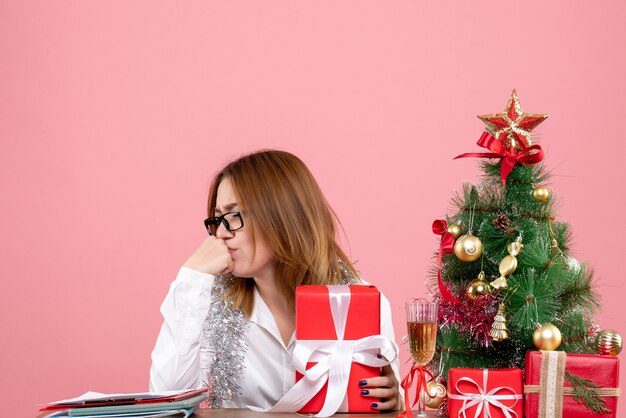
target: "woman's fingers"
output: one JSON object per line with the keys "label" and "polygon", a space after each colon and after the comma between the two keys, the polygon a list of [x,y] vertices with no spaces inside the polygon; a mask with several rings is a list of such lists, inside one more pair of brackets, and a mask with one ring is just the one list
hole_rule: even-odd
{"label": "woman's fingers", "polygon": [[363,380],[360,383],[363,388],[387,387],[388,388],[392,386],[395,382],[395,378],[393,379],[388,376],[381,376],[377,377],[374,377]]}
{"label": "woman's fingers", "polygon": [[392,389],[388,388],[378,388],[374,389],[362,389],[361,394],[366,397],[381,398],[391,398],[395,396],[396,395]]}
{"label": "woman's fingers", "polygon": [[366,397],[379,398],[380,400],[372,403],[372,408],[379,410],[394,410],[398,408],[399,404],[398,399],[399,399],[398,382],[390,365],[388,365],[382,368],[383,375],[362,380],[360,382],[362,396]]}
{"label": "woman's fingers", "polygon": [[398,405],[397,397],[387,401],[380,400],[382,401],[372,403],[372,407],[374,409],[383,411],[392,410],[396,410]]}
{"label": "woman's fingers", "polygon": [[208,236],[189,258],[183,266],[202,272],[214,275],[232,271],[233,266],[233,262],[227,247],[224,241],[213,236]]}
{"label": "woman's fingers", "polygon": [[226,264],[225,268],[221,271],[221,274],[229,273],[232,271],[233,267],[233,261],[229,253],[228,256],[226,260]]}

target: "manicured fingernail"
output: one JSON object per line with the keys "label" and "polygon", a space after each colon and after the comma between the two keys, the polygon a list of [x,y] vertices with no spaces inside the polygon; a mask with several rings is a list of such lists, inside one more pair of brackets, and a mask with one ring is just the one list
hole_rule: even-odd
{"label": "manicured fingernail", "polygon": [[369,394],[369,390],[365,389],[363,389],[362,391],[361,389],[361,394],[363,395],[367,395]]}
{"label": "manicured fingernail", "polygon": [[359,383],[360,386],[365,386],[367,384],[367,380],[360,380]]}
{"label": "manicured fingernail", "polygon": [[372,408],[378,408],[378,403],[373,403],[371,404]]}
{"label": "manicured fingernail", "polygon": [[377,355],[377,358],[381,359],[382,357],[382,356],[379,352]]}

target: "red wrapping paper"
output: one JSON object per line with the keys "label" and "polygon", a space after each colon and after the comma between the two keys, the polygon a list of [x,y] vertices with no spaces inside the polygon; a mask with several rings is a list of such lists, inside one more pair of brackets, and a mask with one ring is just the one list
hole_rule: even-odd
{"label": "red wrapping paper", "polygon": [[[330,306],[327,286],[299,286],[296,290],[296,340],[336,340],[337,338]],[[380,292],[373,286],[349,286],[351,293],[350,303],[344,338],[346,340],[354,340],[373,335],[380,335]],[[352,363],[347,391],[348,405],[348,412],[364,412],[373,413],[380,412],[371,408],[372,402],[379,402],[377,398],[365,397],[361,394],[362,387],[358,385],[360,380],[380,376],[380,368],[366,366],[356,363]],[[326,396],[327,384],[299,412],[303,413],[318,412],[322,409]],[[296,371],[296,381],[300,380],[302,375]],[[307,363],[307,369],[313,367],[316,363]]]}
{"label": "red wrapping paper", "polygon": [[[619,361],[617,357],[587,354],[566,354],[565,371],[593,382],[602,388],[619,388]],[[584,404],[580,404],[571,396],[563,396],[563,417],[590,418],[609,418],[616,417],[617,397],[603,397],[606,407],[611,410],[612,414],[594,415],[592,411],[586,408]],[[540,378],[542,359],[542,351],[528,351],[525,360],[525,385],[540,385]],[[539,405],[539,394],[530,393],[525,395],[525,401],[526,417],[534,418],[538,417]],[[563,386],[572,387],[566,379]]]}
{"label": "red wrapping paper", "polygon": [[[448,373],[448,413],[450,418],[463,417],[463,413],[468,417],[479,417],[506,418],[506,414],[497,404],[501,404],[511,409],[509,416],[523,418],[523,401],[521,397],[523,390],[522,370],[514,368],[508,369],[487,369],[487,386],[484,385],[485,369],[457,368],[451,368]],[[470,394],[481,395],[481,389],[484,394],[492,394],[495,398],[489,405],[489,413],[483,401],[470,406],[471,399],[452,399],[456,397],[470,397]],[[499,396],[506,397],[518,397],[518,399],[498,399]],[[477,408],[482,408],[481,412],[476,416]],[[476,384],[469,382],[468,379],[473,380]]]}

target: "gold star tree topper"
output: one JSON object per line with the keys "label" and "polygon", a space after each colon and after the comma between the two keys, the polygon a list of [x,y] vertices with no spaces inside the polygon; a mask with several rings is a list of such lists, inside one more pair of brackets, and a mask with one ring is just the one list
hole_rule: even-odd
{"label": "gold star tree topper", "polygon": [[543,114],[538,114],[524,113],[515,90],[514,89],[503,112],[494,114],[481,115],[477,116],[487,125],[487,131],[500,141],[511,151],[520,151],[532,145],[530,132],[542,122],[550,116]]}

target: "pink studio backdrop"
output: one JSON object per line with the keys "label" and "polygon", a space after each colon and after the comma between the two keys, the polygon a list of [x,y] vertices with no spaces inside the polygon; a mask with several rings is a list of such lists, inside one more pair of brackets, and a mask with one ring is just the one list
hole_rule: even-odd
{"label": "pink studio backdrop", "polygon": [[261,148],[281,148],[298,154],[311,168],[345,227],[348,248],[366,279],[379,286],[392,302],[398,340],[405,334],[402,309],[404,298],[426,296],[424,280],[438,243],[430,229],[433,219],[445,216],[453,192],[465,181],[479,180],[476,160],[451,161],[456,154],[479,150],[475,143],[484,126],[475,115],[502,111],[513,88],[517,89],[525,111],[552,114],[538,130],[553,177],[549,186],[560,201],[559,219],[569,220],[575,236],[574,255],[594,266],[603,303],[599,324],[625,333],[623,276],[624,240],[624,98],[626,94],[625,2],[539,2],[299,1],[191,1],[76,1],[0,1],[0,252],[1,296],[0,395],[5,416],[35,416],[36,405],[92,390],[114,392],[147,390],[150,354],[161,323],[159,305],[179,267],[205,236],[203,225],[208,182],[217,169],[236,155]]}

